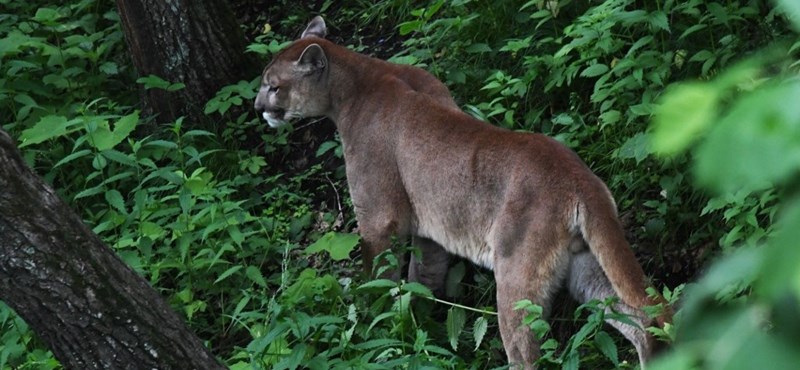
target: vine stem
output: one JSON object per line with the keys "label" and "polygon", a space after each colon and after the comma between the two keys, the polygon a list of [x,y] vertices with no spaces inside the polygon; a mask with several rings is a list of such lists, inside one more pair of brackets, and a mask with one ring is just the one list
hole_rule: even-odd
{"label": "vine stem", "polygon": [[444,304],[452,306],[479,313],[493,315],[497,316],[499,314],[496,312],[487,310],[483,310],[451,302],[433,297],[427,297],[423,296],[421,297],[435,302]]}

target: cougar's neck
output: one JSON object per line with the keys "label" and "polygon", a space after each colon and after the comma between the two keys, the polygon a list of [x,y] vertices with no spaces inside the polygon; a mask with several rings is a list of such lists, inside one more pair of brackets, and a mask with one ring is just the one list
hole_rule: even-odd
{"label": "cougar's neck", "polygon": [[330,111],[327,116],[333,120],[343,138],[350,136],[360,128],[353,126],[365,120],[371,111],[377,110],[381,103],[370,100],[380,99],[374,93],[376,89],[380,89],[379,83],[380,70],[385,67],[382,61],[359,54],[337,45],[331,45],[328,49],[329,66],[328,87],[330,92],[331,106]]}

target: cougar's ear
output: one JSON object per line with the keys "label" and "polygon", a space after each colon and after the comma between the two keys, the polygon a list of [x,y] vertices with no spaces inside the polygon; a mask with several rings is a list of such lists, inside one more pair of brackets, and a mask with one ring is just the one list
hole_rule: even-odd
{"label": "cougar's ear", "polygon": [[325,38],[327,31],[325,22],[321,16],[316,16],[311,20],[302,34],[300,39],[311,37]]}
{"label": "cougar's ear", "polygon": [[305,74],[309,74],[323,70],[327,65],[327,58],[324,51],[320,45],[313,43],[306,47],[297,61],[296,65],[300,72]]}

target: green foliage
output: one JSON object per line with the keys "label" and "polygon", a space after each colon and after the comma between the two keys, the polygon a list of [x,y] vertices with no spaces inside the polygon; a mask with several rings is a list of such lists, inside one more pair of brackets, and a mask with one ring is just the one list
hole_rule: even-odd
{"label": "green foliage", "polygon": [[[359,51],[425,67],[446,82],[466,112],[508,129],[543,132],[569,145],[608,183],[624,214],[630,213],[633,244],[656,279],[677,285],[689,279],[710,255],[725,254],[697,284],[661,291],[670,303],[686,298],[673,326],[648,329],[676,347],[656,368],[757,368],[765,363],[784,369],[798,360],[789,346],[797,341],[798,249],[792,246],[800,219],[794,186],[800,159],[797,130],[800,113],[791,99],[798,95],[796,54],[800,44],[790,28],[800,29],[797,2],[783,0],[776,7],[763,1],[634,0],[508,1],[437,0],[428,2],[384,1],[324,2],[317,10],[280,0],[265,13],[283,16],[263,20],[248,51],[269,59],[300,31],[313,13],[322,12],[339,40]],[[65,4],[0,0],[7,13],[0,17],[0,125],[17,138],[26,160],[68,200],[98,235],[163,294],[211,348],[233,369],[446,368],[488,368],[506,363],[493,312],[494,290],[492,274],[456,264],[448,275],[447,290],[459,304],[438,300],[421,284],[361,278],[358,258],[350,259],[359,242],[340,167],[344,149],[334,137],[326,138],[305,157],[318,162],[297,173],[284,171],[305,128],[269,130],[253,114],[230,114],[253,103],[258,79],[223,87],[203,110],[222,127],[219,132],[179,120],[159,127],[135,110],[138,88],[176,90],[184,87],[151,75],[135,79],[112,3],[88,0]],[[526,312],[525,324],[542,340],[540,368],[629,368],[633,351],[628,343],[603,325],[610,302],[592,302],[578,308],[566,339],[542,317],[541,307],[523,301],[516,307]],[[58,368],[58,364],[14,312],[0,305],[0,368]],[[388,252],[384,268],[401,262]]]}
{"label": "green foliage", "polygon": [[[725,219],[734,225],[721,242],[730,248],[743,242],[747,247],[738,248],[713,266],[703,279],[689,289],[679,328],[675,351],[661,361],[656,368],[663,369],[675,368],[746,369],[769,363],[772,369],[792,369],[800,359],[794,349],[797,340],[795,322],[800,294],[796,284],[800,267],[796,245],[800,208],[793,188],[783,186],[796,182],[799,155],[796,128],[800,122],[800,108],[786,100],[797,93],[796,64],[785,60],[785,50],[778,45],[777,50],[728,70],[713,80],[694,87],[708,96],[727,97],[721,106],[702,115],[703,122],[698,121],[696,136],[703,138],[694,148],[694,172],[699,183],[718,195],[710,201],[705,210],[725,209]],[[679,123],[698,110],[690,104],[687,110],[670,112]],[[676,123],[654,125],[655,135],[669,136]],[[686,89],[673,89],[664,98],[665,103],[686,98],[677,95],[688,93]],[[672,139],[684,150],[695,140],[677,134]]]}

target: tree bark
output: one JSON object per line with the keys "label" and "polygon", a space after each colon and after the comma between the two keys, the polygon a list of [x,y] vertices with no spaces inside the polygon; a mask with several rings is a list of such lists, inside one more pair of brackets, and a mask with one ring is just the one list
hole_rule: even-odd
{"label": "tree bark", "polygon": [[221,87],[243,80],[251,80],[258,75],[259,68],[256,58],[245,52],[246,45],[244,35],[226,1],[208,0],[115,0],[133,63],[140,76],[155,75],[169,82],[186,84],[184,89],[171,92],[161,89],[141,90],[146,113],[156,113],[160,122],[168,122],[185,115],[193,122],[202,117],[205,104]]}
{"label": "tree bark", "polygon": [[66,369],[224,369],[153,288],[114,254],[48,186],[25,165],[11,138],[0,128],[0,298],[18,313],[47,345]]}

